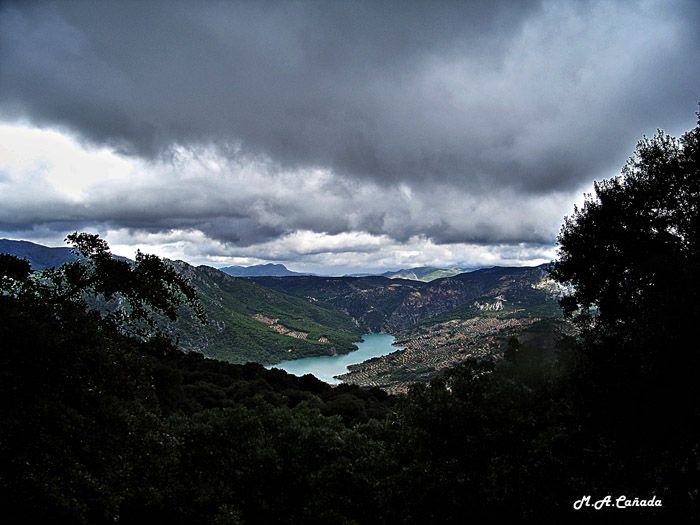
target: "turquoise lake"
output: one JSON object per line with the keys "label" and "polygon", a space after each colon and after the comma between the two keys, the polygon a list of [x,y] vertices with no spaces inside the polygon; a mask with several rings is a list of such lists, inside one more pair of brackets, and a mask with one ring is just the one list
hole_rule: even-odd
{"label": "turquoise lake", "polygon": [[306,374],[311,374],[321,380],[330,384],[337,384],[341,382],[333,377],[342,374],[348,371],[347,367],[352,364],[357,364],[372,358],[382,356],[401,349],[392,345],[395,340],[394,336],[386,333],[363,334],[363,341],[356,343],[358,350],[342,355],[312,357],[286,361],[273,365],[266,368],[278,368],[297,376],[302,376]]}

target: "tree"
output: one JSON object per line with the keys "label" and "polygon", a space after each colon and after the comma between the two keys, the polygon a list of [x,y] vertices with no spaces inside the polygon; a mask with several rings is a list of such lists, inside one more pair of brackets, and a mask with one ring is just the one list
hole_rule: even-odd
{"label": "tree", "polygon": [[[700,363],[696,332],[700,323],[700,127],[700,112],[697,126],[677,139],[660,131],[651,138],[643,138],[618,177],[594,183],[594,195],[587,195],[582,208],[566,219],[559,235],[559,254],[550,271],[553,277],[573,290],[561,300],[566,314],[575,319],[583,337],[573,360],[568,388],[576,423],[584,430],[582,441],[595,444],[596,456],[606,463],[595,468],[598,475],[607,467],[606,481],[619,490],[626,486],[660,495],[670,507],[693,516],[697,513],[697,494],[686,489],[698,475],[698,428],[700,417],[700,384],[697,380]],[[658,457],[653,470],[645,463]]]}
{"label": "tree", "polygon": [[57,272],[51,272],[50,276],[57,288],[67,288],[66,293],[73,297],[87,293],[101,296],[108,301],[119,297],[125,300],[127,308],[119,310],[119,318],[129,317],[151,323],[153,313],[162,313],[172,321],[176,319],[178,310],[182,305],[190,306],[201,321],[205,320],[204,310],[197,298],[196,290],[172,267],[156,256],[137,251],[134,263],[112,257],[106,242],[95,235],[83,233],[73,233],[66,238],[74,247],[74,251],[84,259],[65,265]]}
{"label": "tree", "polygon": [[145,323],[150,326],[155,325],[155,315],[163,315],[175,321],[179,307],[186,306],[192,308],[201,322],[205,320],[204,310],[197,297],[196,290],[173,268],[156,256],[137,251],[134,262],[113,257],[106,242],[97,235],[85,233],[72,233],[65,238],[73,247],[78,260],[34,275],[30,274],[28,262],[4,255],[0,262],[0,291],[6,297],[33,301],[43,306],[58,309],[72,307],[82,309],[89,305],[103,312],[103,320],[123,329],[132,328],[134,323]]}
{"label": "tree", "polygon": [[589,366],[608,373],[608,384],[615,384],[611,377],[618,376],[617,383],[632,392],[634,381],[658,392],[664,389],[677,392],[678,388],[696,390],[694,377],[700,363],[696,346],[691,343],[700,321],[700,255],[698,251],[700,236],[700,112],[697,126],[678,139],[659,131],[653,138],[643,138],[618,177],[594,183],[595,195],[587,195],[582,207],[566,218],[558,239],[559,253],[551,271],[553,278],[572,286],[572,292],[561,301],[566,313],[574,316],[583,331]]}
{"label": "tree", "polygon": [[[156,338],[128,337],[134,325],[144,322],[150,327],[158,314],[174,318],[182,305],[189,305],[202,314],[194,288],[158,257],[138,253],[135,262],[113,259],[106,243],[96,235],[74,234],[67,236],[81,259],[51,270],[31,274],[29,262],[9,256],[0,256],[0,400],[2,409],[0,416],[0,513],[21,512],[24,520],[78,523],[113,522],[125,500],[143,495],[151,501],[168,489],[163,472],[173,465],[176,443],[156,417],[159,409],[153,388],[148,355],[169,349]],[[117,302],[117,307],[106,309],[108,301]]]}

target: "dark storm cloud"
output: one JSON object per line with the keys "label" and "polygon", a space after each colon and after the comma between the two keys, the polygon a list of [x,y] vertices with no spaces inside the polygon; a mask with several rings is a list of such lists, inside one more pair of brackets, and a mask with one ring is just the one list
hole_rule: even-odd
{"label": "dark storm cloud", "polygon": [[[363,232],[404,242],[421,235],[437,243],[551,243],[574,192],[594,179],[616,174],[642,133],[651,133],[659,126],[676,133],[691,127],[700,89],[700,2],[479,2],[9,2],[0,6],[0,118],[65,129],[89,143],[109,146],[143,161],[143,180],[92,186],[76,204],[49,185],[39,187],[0,175],[8,190],[0,199],[0,229],[29,231],[37,225],[50,229],[94,223],[137,231],[199,230],[209,238],[243,248],[282,239],[296,231],[328,233]],[[191,178],[191,164],[179,165],[178,151],[195,152],[215,149],[225,168]],[[329,175],[319,183],[305,180],[316,167]],[[299,255],[349,249],[340,244]],[[371,243],[357,252],[380,250]]]}
{"label": "dark storm cloud", "polygon": [[64,124],[95,141],[111,143],[132,152],[149,155],[161,153],[175,142],[241,142],[245,148],[287,164],[326,165],[354,174],[393,178],[405,175],[424,176],[426,168],[453,171],[444,161],[451,152],[425,151],[417,158],[402,159],[416,144],[407,144],[389,121],[430,110],[425,101],[408,99],[392,109],[389,99],[408,90],[418,62],[466,47],[486,59],[498,53],[498,43],[519,27],[528,3],[506,8],[496,3],[406,5],[346,3],[207,3],[192,10],[192,4],[144,2],[101,3],[30,4],[6,8],[3,17],[2,65],[3,105],[7,112],[25,113],[39,121]]}
{"label": "dark storm cloud", "polygon": [[2,12],[0,51],[1,110],[7,115],[26,116],[39,123],[63,125],[98,143],[106,142],[131,153],[150,156],[162,154],[175,144],[215,143],[267,157],[286,166],[326,166],[341,174],[371,178],[382,182],[440,180],[481,189],[504,184],[535,192],[574,187],[625,159],[629,145],[643,131],[688,121],[699,87],[697,2],[649,4],[490,2],[322,2],[236,3],[80,2],[7,4]]}

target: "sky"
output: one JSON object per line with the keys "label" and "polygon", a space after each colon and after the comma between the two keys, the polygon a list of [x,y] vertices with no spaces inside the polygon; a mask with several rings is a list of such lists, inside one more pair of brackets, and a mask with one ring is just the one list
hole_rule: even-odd
{"label": "sky", "polygon": [[293,270],[333,275],[423,266],[536,265],[553,259],[561,221],[592,187],[593,181],[618,175],[639,139],[661,128],[676,136],[695,126],[700,87],[700,1],[595,2],[532,1],[408,2],[185,2],[141,2],[0,2],[0,237],[29,240],[56,246],[72,231],[98,232],[116,253],[132,257],[136,249],[174,259],[216,266],[281,262]]}

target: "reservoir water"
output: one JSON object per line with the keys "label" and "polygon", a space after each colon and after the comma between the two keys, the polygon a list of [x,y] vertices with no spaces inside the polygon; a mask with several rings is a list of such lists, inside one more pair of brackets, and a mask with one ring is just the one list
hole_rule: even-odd
{"label": "reservoir water", "polygon": [[382,356],[401,349],[392,345],[395,340],[394,336],[386,333],[363,334],[363,341],[356,343],[358,350],[342,355],[312,357],[286,361],[273,365],[266,368],[278,368],[297,376],[302,376],[306,374],[312,374],[321,380],[330,384],[337,384],[341,382],[333,377],[348,372],[347,367],[352,364],[357,364],[372,358]]}

